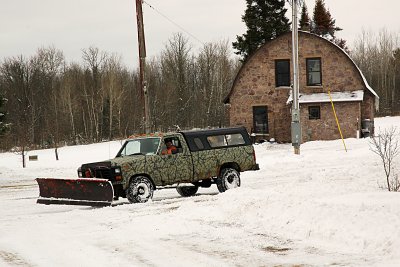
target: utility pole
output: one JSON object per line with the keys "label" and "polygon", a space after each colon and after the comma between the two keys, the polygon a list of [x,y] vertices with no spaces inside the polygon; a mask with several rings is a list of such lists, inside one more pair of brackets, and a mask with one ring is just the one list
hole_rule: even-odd
{"label": "utility pole", "polygon": [[292,0],[292,51],[293,73],[293,99],[292,112],[291,131],[292,145],[294,148],[294,154],[300,154],[301,134],[300,112],[299,101],[299,79],[298,72],[299,68],[298,59],[298,31],[297,8],[297,0]]}
{"label": "utility pole", "polygon": [[150,124],[150,118],[149,103],[147,87],[147,83],[145,77],[145,73],[146,61],[145,63],[146,55],[145,39],[144,32],[143,16],[142,7],[142,0],[136,0],[136,6],[137,28],[138,35],[139,57],[139,72],[140,88],[141,98],[143,106],[144,122],[144,129],[146,134],[150,133],[151,129]]}

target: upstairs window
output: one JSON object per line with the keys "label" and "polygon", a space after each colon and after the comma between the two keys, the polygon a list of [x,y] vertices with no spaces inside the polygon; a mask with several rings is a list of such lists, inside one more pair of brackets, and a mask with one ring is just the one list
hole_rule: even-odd
{"label": "upstairs window", "polygon": [[321,58],[308,58],[310,59],[306,59],[307,80],[307,85],[310,86],[318,86],[322,85],[322,81],[321,62]]}
{"label": "upstairs window", "polygon": [[284,59],[286,60],[275,60],[275,73],[276,87],[286,86],[290,86],[290,60]]}

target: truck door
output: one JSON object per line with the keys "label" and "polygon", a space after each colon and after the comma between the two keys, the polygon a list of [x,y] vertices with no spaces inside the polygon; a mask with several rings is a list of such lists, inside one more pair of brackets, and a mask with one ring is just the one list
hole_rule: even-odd
{"label": "truck door", "polygon": [[[193,165],[191,155],[185,141],[182,136],[176,135],[178,136],[168,136],[163,138],[162,143],[161,150],[158,157],[157,161],[154,162],[154,169],[158,170],[154,174],[154,179],[157,185],[157,180],[166,185],[181,182],[191,182],[193,178]],[[172,141],[172,145],[177,149],[170,154],[163,154],[163,151],[166,151],[167,148],[165,144],[167,140]]]}

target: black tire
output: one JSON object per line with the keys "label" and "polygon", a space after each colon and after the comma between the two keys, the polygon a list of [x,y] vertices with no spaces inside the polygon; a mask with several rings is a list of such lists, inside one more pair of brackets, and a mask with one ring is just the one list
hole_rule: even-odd
{"label": "black tire", "polygon": [[198,186],[194,185],[192,186],[180,186],[176,187],[177,192],[183,197],[188,197],[193,196],[197,193],[198,189]]}
{"label": "black tire", "polygon": [[240,174],[236,169],[230,168],[224,168],[223,170],[222,168],[220,175],[217,179],[216,182],[218,190],[222,193],[229,189],[240,187],[240,182],[241,184],[240,178]]}
{"label": "black tire", "polygon": [[129,186],[126,190],[126,196],[130,203],[144,203],[148,201],[150,199],[152,199],[154,191],[154,187],[152,182],[148,177],[144,176],[137,176],[139,177],[132,178],[130,182]]}

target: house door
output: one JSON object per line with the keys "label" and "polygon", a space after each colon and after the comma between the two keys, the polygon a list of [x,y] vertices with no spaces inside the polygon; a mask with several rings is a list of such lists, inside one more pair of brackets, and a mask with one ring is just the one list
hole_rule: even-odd
{"label": "house door", "polygon": [[253,132],[255,133],[259,133],[266,134],[269,132],[268,125],[268,110],[267,106],[253,106]]}

